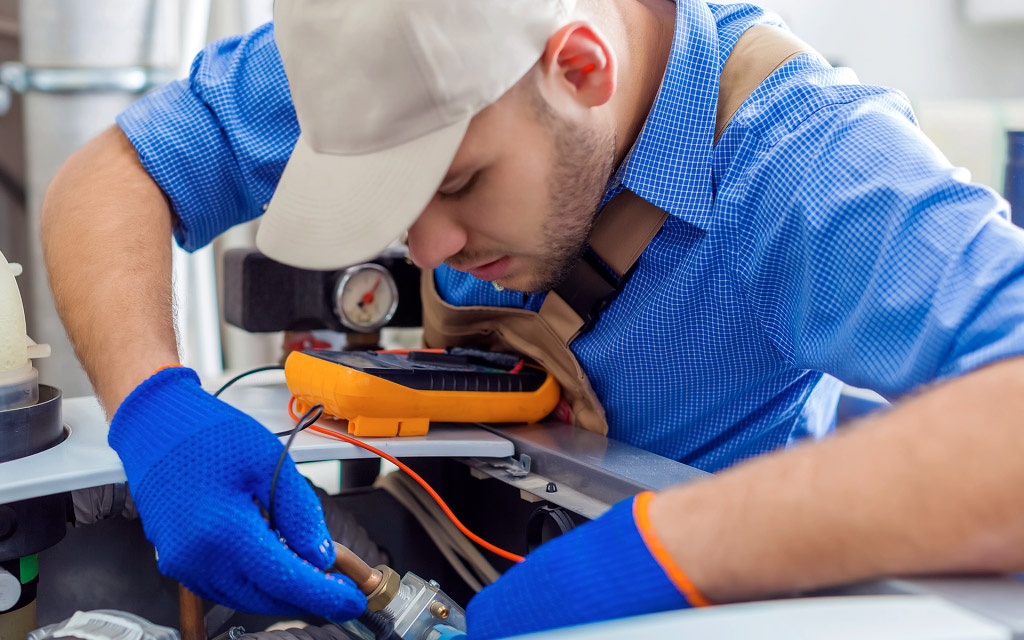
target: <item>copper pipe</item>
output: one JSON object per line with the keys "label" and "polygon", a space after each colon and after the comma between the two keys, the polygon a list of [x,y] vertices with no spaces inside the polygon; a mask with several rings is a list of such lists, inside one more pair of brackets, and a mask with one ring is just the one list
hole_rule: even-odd
{"label": "copper pipe", "polygon": [[202,598],[188,590],[185,586],[179,583],[179,611],[181,640],[206,640],[206,634],[204,614],[204,606]]}
{"label": "copper pipe", "polygon": [[352,579],[361,591],[368,596],[374,592],[381,583],[383,576],[381,571],[370,567],[358,556],[346,547],[334,541],[336,558],[333,568],[338,572]]}

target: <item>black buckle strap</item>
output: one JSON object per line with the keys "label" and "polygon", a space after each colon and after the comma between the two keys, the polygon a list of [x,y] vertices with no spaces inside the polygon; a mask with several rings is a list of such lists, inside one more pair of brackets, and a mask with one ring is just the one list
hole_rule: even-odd
{"label": "black buckle strap", "polygon": [[636,262],[623,276],[619,277],[603,264],[594,251],[588,247],[585,253],[578,261],[565,280],[553,289],[573,310],[584,322],[579,334],[589,331],[597,321],[601,312],[608,307],[625,286],[635,270]]}

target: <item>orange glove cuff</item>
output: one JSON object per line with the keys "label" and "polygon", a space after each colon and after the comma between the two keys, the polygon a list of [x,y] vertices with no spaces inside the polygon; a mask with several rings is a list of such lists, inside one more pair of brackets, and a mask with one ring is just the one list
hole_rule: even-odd
{"label": "orange glove cuff", "polygon": [[703,596],[689,578],[675,563],[667,551],[654,530],[649,517],[649,505],[655,494],[651,492],[645,492],[640,494],[635,498],[633,506],[634,520],[642,538],[651,554],[661,566],[670,580],[694,607],[702,607],[711,606],[711,602]]}
{"label": "orange glove cuff", "polygon": [[154,375],[166,369],[170,368],[179,367],[185,366],[179,363],[175,363],[173,364],[169,364],[162,366],[155,370],[153,372],[151,375]]}

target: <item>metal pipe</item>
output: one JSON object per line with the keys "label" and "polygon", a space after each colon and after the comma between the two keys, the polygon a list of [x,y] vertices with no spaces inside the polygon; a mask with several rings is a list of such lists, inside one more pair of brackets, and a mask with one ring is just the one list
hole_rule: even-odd
{"label": "metal pipe", "polygon": [[372,612],[379,612],[392,602],[397,594],[401,585],[401,580],[396,571],[385,565],[380,565],[372,569],[358,556],[346,547],[334,541],[336,556],[334,569],[353,580],[357,587],[367,596],[367,608]]}
{"label": "metal pipe", "polygon": [[206,635],[204,617],[204,607],[202,598],[195,594],[179,583],[178,593],[179,599],[179,619],[181,640],[206,640]]}
{"label": "metal pipe", "polygon": [[374,592],[380,584],[383,578],[382,572],[372,568],[345,546],[334,541],[336,558],[333,568],[338,572],[352,579],[361,591],[368,596]]}
{"label": "metal pipe", "polygon": [[0,65],[0,81],[5,86],[20,93],[35,92],[62,93],[95,92],[121,92],[138,93],[166,83],[174,79],[166,70],[135,67],[96,69],[64,68],[42,68],[30,69],[18,62],[7,62]]}

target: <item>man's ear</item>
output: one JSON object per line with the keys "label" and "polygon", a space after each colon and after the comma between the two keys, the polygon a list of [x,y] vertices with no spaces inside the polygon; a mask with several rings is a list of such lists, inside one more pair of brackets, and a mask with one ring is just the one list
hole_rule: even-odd
{"label": "man's ear", "polygon": [[[548,40],[541,62],[544,78],[543,83],[558,95],[569,97],[582,106],[589,108],[601,106],[610,100],[615,91],[617,66],[613,52],[603,35],[587,22],[574,22],[563,27]],[[556,97],[548,94],[548,100],[554,102]]]}

